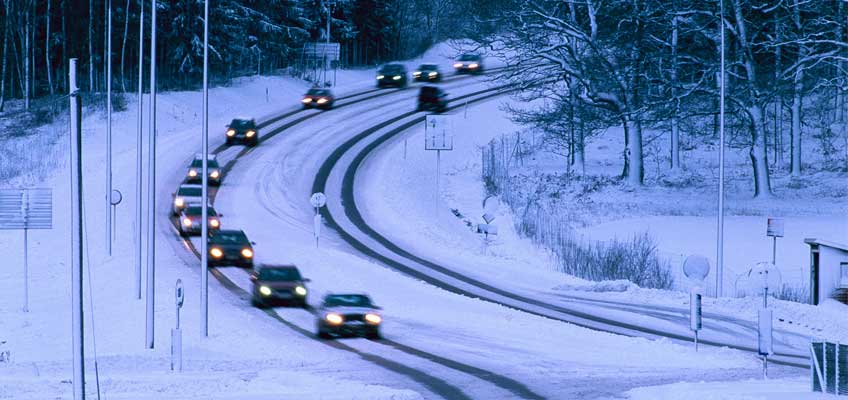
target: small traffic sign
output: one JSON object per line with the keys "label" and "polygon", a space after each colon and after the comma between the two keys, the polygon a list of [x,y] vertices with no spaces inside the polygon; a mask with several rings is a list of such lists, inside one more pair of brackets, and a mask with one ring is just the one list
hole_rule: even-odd
{"label": "small traffic sign", "polygon": [[319,192],[312,194],[311,199],[310,197],[310,202],[313,207],[318,208],[323,207],[326,203],[326,197],[323,193]]}

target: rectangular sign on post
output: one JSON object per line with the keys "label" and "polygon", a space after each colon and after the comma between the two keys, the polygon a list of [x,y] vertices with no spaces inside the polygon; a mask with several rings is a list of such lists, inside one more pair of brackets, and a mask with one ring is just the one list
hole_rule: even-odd
{"label": "rectangular sign on post", "polygon": [[758,309],[758,350],[759,354],[765,356],[773,354],[772,316],[772,309]]}
{"label": "rectangular sign on post", "polygon": [[453,150],[452,131],[449,116],[432,114],[425,117],[425,150]]}
{"label": "rectangular sign on post", "polygon": [[690,329],[697,332],[702,329],[702,294],[694,290],[690,292]]}
{"label": "rectangular sign on post", "polygon": [[0,230],[45,229],[52,229],[52,189],[0,189]]}
{"label": "rectangular sign on post", "polygon": [[784,237],[784,220],[781,218],[768,218],[767,223],[767,236],[774,237]]}

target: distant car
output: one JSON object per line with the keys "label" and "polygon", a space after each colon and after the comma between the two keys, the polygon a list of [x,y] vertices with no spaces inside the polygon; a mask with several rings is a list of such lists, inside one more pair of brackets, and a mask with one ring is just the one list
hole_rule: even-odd
{"label": "distant car", "polygon": [[307,306],[307,290],[305,283],[311,281],[302,277],[296,266],[292,265],[261,265],[253,271],[250,277],[252,284],[252,305],[260,308],[277,304],[283,304],[303,307]]}
{"label": "distant car", "polygon": [[258,144],[259,140],[259,135],[258,128],[254,119],[240,118],[236,118],[231,121],[226,132],[226,144],[229,145],[236,143],[241,143],[250,146],[254,146]]}
{"label": "distant car", "polygon": [[430,110],[434,110],[440,113],[447,111],[448,104],[447,93],[440,88],[435,86],[424,86],[420,88],[418,99],[418,111]]}
{"label": "distant car", "polygon": [[454,66],[456,73],[467,73],[478,74],[483,72],[483,63],[481,55],[470,53],[466,53],[459,56],[456,60],[453,66]]}
{"label": "distant car", "polygon": [[173,194],[172,211],[172,215],[177,216],[191,203],[202,203],[202,186],[198,184],[181,184],[177,192]]}
{"label": "distant car", "polygon": [[406,68],[403,64],[393,63],[385,64],[378,72],[376,77],[377,83],[377,87],[380,88],[389,86],[404,87],[407,85],[407,72]]}
{"label": "distant car", "polygon": [[249,268],[253,267],[254,252],[252,246],[254,243],[250,241],[242,230],[219,230],[213,232],[210,236],[208,242],[208,249],[209,253],[208,264],[211,266],[232,265]]}
{"label": "distant car", "polygon": [[301,100],[304,108],[315,108],[330,109],[334,106],[335,98],[331,90],[323,88],[310,88]]}
{"label": "distant car", "polygon": [[[207,161],[207,167],[209,175],[208,180],[209,185],[217,186],[221,184],[222,173],[216,158],[214,155],[209,155]],[[198,154],[192,162],[188,170],[186,180],[187,183],[198,183],[202,182],[202,154]]]}
{"label": "distant car", "polygon": [[[201,234],[202,227],[201,223],[202,219],[202,208],[200,203],[194,203],[187,206],[179,215],[179,230],[181,235],[186,236],[196,236]],[[220,217],[212,206],[207,206],[208,230],[211,233],[220,229],[221,226]]]}
{"label": "distant car", "polygon": [[413,72],[413,77],[416,82],[440,82],[442,78],[442,74],[439,70],[438,65],[434,64],[421,64],[416,71]]}
{"label": "distant car", "polygon": [[381,337],[380,329],[383,319],[379,312],[381,308],[373,304],[370,298],[364,294],[330,294],[325,296],[321,305],[316,314],[317,320],[317,335],[321,338],[330,338],[338,336],[363,336],[370,339],[377,339]]}

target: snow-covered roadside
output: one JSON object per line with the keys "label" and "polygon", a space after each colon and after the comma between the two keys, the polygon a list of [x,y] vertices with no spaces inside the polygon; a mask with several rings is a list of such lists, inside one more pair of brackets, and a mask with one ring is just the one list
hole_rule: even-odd
{"label": "snow-covered roadside", "polygon": [[[384,398],[417,399],[421,394],[403,388],[410,384],[383,370],[374,368],[354,354],[323,350],[326,346],[292,332],[213,283],[210,287],[210,338],[202,339],[199,332],[199,275],[197,269],[187,267],[173,251],[170,235],[157,235],[156,327],[155,350],[144,349],[144,300],[135,300],[132,232],[135,202],[135,103],[129,102],[128,111],[114,114],[114,185],[125,194],[117,219],[120,229],[112,258],[104,255],[104,215],[100,207],[105,179],[105,124],[101,112],[84,118],[84,165],[89,272],[86,289],[88,392],[94,391],[94,336],[102,390],[108,397],[135,399],[192,398],[285,398],[302,397],[379,399]],[[30,232],[30,313],[22,313],[22,237],[20,232],[0,231],[0,251],[8,255],[6,267],[0,271],[0,350],[10,352],[12,361],[0,364],[0,398],[33,399],[68,397],[71,391],[70,276],[69,176],[65,166],[44,178],[43,186],[54,188],[54,229]],[[166,197],[175,189],[167,177],[186,168],[185,161],[199,150],[201,93],[197,92],[169,92],[158,95],[158,191]],[[308,86],[290,79],[263,77],[242,80],[229,87],[210,90],[210,133],[212,145],[221,142],[223,127],[233,116],[251,114],[256,117],[299,106],[298,99]],[[174,326],[173,286],[177,278],[182,279],[187,294],[182,316],[185,371],[181,374],[169,373],[169,329]],[[62,145],[68,142],[66,123],[59,122],[43,129],[60,133]],[[156,212],[165,213],[168,205],[159,203]],[[354,89],[338,89],[339,94]]]}
{"label": "snow-covered roadside", "polygon": [[749,380],[733,382],[684,382],[667,385],[638,388],[632,390],[627,393],[629,400],[770,400],[806,400],[831,399],[835,396],[810,392],[810,377],[799,377],[795,378],[758,380]]}

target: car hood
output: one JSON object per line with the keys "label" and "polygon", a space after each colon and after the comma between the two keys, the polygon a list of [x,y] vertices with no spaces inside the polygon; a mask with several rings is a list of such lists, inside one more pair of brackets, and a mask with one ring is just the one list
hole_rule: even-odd
{"label": "car hood", "polygon": [[378,314],[377,310],[369,307],[355,307],[346,306],[342,307],[326,307],[321,310],[326,313],[351,314],[362,314],[371,313]]}
{"label": "car hood", "polygon": [[267,281],[257,280],[256,285],[266,286],[273,289],[292,289],[298,286],[304,286],[302,282],[298,281]]}
{"label": "car hood", "polygon": [[219,248],[226,252],[240,252],[243,248],[248,248],[252,250],[251,246],[244,244],[235,244],[229,243],[223,244],[209,243],[209,248],[215,247]]}

